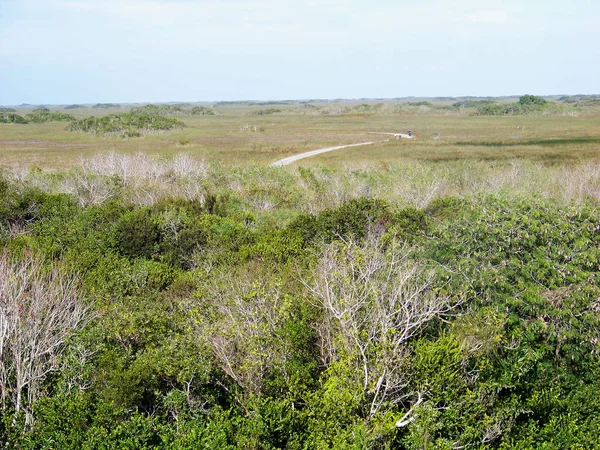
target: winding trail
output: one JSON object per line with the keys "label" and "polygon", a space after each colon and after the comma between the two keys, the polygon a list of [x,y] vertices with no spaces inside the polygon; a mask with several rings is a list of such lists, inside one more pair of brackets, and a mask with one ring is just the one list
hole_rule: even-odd
{"label": "winding trail", "polygon": [[380,142],[386,142],[389,140],[382,140],[380,141],[375,141],[359,143],[337,146],[319,149],[306,152],[288,157],[278,160],[270,164],[271,167],[282,166],[290,164],[298,160],[309,157],[319,154],[345,148],[359,146],[368,145]]}

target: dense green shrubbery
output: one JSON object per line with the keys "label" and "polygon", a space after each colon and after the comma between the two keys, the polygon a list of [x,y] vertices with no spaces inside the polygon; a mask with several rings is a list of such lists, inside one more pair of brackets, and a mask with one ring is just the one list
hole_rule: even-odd
{"label": "dense green shrubbery", "polygon": [[294,222],[290,224],[289,228],[300,234],[306,242],[330,241],[342,237],[364,237],[370,226],[380,223],[384,224],[388,220],[389,207],[386,203],[378,200],[362,198],[350,201],[338,208],[324,211],[316,216],[308,215],[299,216]]}
{"label": "dense green shrubbery", "polygon": [[0,113],[16,113],[17,111],[15,109],[7,107],[0,107]]}
{"label": "dense green shrubbery", "polygon": [[26,124],[29,122],[23,116],[13,113],[0,113],[0,123],[9,123]]}
{"label": "dense green shrubbery", "polygon": [[181,114],[185,111],[182,107],[174,105],[160,105],[148,104],[140,107],[136,107],[131,109],[131,114],[140,114],[163,115],[176,115]]}
{"label": "dense green shrubbery", "polygon": [[525,94],[519,98],[519,104],[524,106],[531,105],[545,105],[549,102],[548,101],[541,97],[529,94]]}
{"label": "dense green shrubbery", "polygon": [[72,121],[76,119],[73,116],[67,113],[53,112],[45,108],[41,109],[36,109],[31,112],[24,117],[28,122],[37,123],[41,123],[59,121]]}
{"label": "dense green shrubbery", "polygon": [[75,120],[73,116],[69,114],[57,112],[52,112],[46,108],[34,109],[31,113],[25,115],[24,117],[13,113],[0,113],[0,123],[17,123],[21,124],[34,123],[41,123],[59,121],[71,121]]}
{"label": "dense green shrubbery", "polygon": [[209,108],[202,106],[196,106],[192,108],[191,113],[193,115],[215,115],[215,111],[211,108]]}
{"label": "dense green shrubbery", "polygon": [[190,114],[193,115],[215,115],[214,109],[202,106],[195,106],[189,110],[189,104],[174,105],[162,104],[158,105],[150,104],[130,109],[132,114],[148,114],[166,116]]}
{"label": "dense green shrubbery", "polygon": [[282,112],[281,111],[281,109],[273,108],[266,108],[262,109],[256,110],[251,113],[253,115],[260,115],[258,116],[266,115],[270,115],[278,113]]}
{"label": "dense green shrubbery", "polygon": [[185,127],[184,123],[177,119],[152,114],[142,113],[122,113],[120,114],[113,114],[101,117],[89,117],[74,121],[66,128],[70,131],[77,132],[85,132],[99,134],[117,133],[124,137],[139,137],[142,133],[150,131],[161,131]]}
{"label": "dense green shrubbery", "polygon": [[577,110],[567,105],[562,105],[549,101],[537,96],[527,94],[520,97],[518,102],[507,104],[499,104],[494,102],[478,107],[475,113],[477,115],[491,115],[495,116],[512,115],[557,115],[574,114]]}
{"label": "dense green shrubbery", "polygon": [[[296,213],[281,227],[275,212],[255,214],[240,211],[224,191],[203,202],[171,198],[148,206],[134,206],[118,198],[104,204],[82,207],[72,196],[48,194],[0,179],[0,242],[13,256],[34,252],[79,277],[78,288],[94,314],[86,328],[72,331],[57,366],[60,370],[43,379],[43,395],[34,406],[35,424],[30,428],[6,404],[0,413],[0,441],[5,448],[456,448],[594,448],[600,421],[600,379],[598,299],[600,295],[600,211],[594,206],[563,207],[534,198],[508,199],[497,196],[463,200],[448,197],[432,201],[426,209],[400,208],[377,199],[359,198],[313,215]],[[398,346],[393,346],[412,298],[445,299],[449,314],[432,314]],[[402,298],[407,309],[390,314],[394,291]],[[401,384],[393,385],[391,376],[400,376]]]}

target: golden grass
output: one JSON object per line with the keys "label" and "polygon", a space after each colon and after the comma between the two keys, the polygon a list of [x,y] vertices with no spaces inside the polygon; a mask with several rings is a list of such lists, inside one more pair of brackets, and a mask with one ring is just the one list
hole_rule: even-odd
{"label": "golden grass", "polygon": [[[35,166],[58,170],[76,165],[81,158],[108,151],[130,153],[141,152],[168,157],[184,152],[204,159],[211,163],[239,165],[268,163],[287,156],[324,147],[383,139],[387,136],[368,134],[373,131],[404,131],[411,129],[418,139],[413,141],[395,140],[364,147],[349,148],[302,160],[296,164],[304,166],[319,165],[343,166],[350,163],[376,165],[402,160],[443,161],[466,159],[498,160],[525,159],[552,164],[600,157],[600,136],[599,115],[584,115],[577,117],[475,117],[462,112],[431,115],[403,115],[383,113],[332,115],[318,114],[302,105],[272,105],[283,112],[271,115],[256,115],[255,111],[272,106],[227,105],[217,108],[218,116],[180,116],[188,128],[126,140],[122,138],[71,133],[65,130],[66,123],[30,124],[26,125],[0,124],[0,166]],[[67,111],[79,117],[129,111],[128,107],[111,110],[86,108]]]}

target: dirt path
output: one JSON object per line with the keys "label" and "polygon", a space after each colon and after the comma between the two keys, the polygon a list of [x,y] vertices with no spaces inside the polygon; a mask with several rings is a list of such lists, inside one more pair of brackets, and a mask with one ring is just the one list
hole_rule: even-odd
{"label": "dirt path", "polygon": [[376,141],[344,145],[338,146],[319,149],[306,152],[296,155],[284,158],[276,161],[270,164],[271,167],[288,165],[298,160],[309,157],[319,154],[345,148],[359,146],[368,145],[380,142],[387,142],[387,140],[383,140],[381,141]]}

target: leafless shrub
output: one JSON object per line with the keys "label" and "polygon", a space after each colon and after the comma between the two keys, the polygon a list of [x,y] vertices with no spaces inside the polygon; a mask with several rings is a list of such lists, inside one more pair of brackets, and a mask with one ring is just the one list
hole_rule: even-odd
{"label": "leafless shrub", "polygon": [[257,210],[266,211],[272,210],[276,205],[276,203],[266,198],[256,198],[253,202],[252,201],[253,205]]}
{"label": "leafless shrub", "polygon": [[187,154],[179,154],[174,157],[172,161],[172,170],[177,177],[185,177],[206,178],[208,171],[208,164],[203,160],[197,161]]}
{"label": "leafless shrub", "polygon": [[560,179],[562,193],[566,200],[592,198],[596,200],[600,200],[600,163],[596,162],[585,165],[576,167],[569,171],[565,171],[563,176]]}
{"label": "leafless shrub", "polygon": [[373,417],[384,405],[396,404],[414,393],[403,392],[407,382],[404,367],[407,352],[405,344],[412,337],[418,333],[427,322],[449,311],[454,306],[448,297],[435,291],[433,273],[408,259],[408,249],[395,245],[387,252],[372,232],[363,244],[349,241],[327,245],[310,281],[303,282],[323,312],[323,318],[317,329],[323,364],[328,365],[341,358],[355,362],[355,370],[361,373],[363,391],[371,400],[369,418]]}
{"label": "leafless shrub", "polygon": [[257,126],[257,125],[244,124],[240,126],[240,132],[253,132],[264,131],[264,129],[262,128]]}
{"label": "leafless shrub", "polygon": [[32,424],[32,406],[39,396],[41,383],[49,373],[58,369],[58,358],[63,350],[66,340],[70,333],[82,325],[88,316],[86,308],[79,297],[73,278],[63,275],[56,270],[46,274],[41,262],[30,256],[19,262],[13,262],[5,252],[0,257],[0,397],[2,408],[12,407],[16,416],[23,410],[26,415],[26,423]]}
{"label": "leafless shrub", "polygon": [[114,195],[116,185],[124,189],[123,194],[132,202],[138,204],[152,204],[161,198],[180,195],[188,199],[198,199],[204,202],[205,196],[205,187],[201,182],[206,178],[208,171],[208,165],[202,160],[196,160],[189,155],[183,154],[177,155],[171,160],[155,158],[140,152],[133,154],[119,154],[114,151],[97,155],[80,161],[81,170],[72,172],[70,177],[65,180],[63,190],[76,195],[82,204],[90,204],[100,203]]}
{"label": "leafless shrub", "polygon": [[99,204],[103,203],[114,196],[116,192],[114,182],[109,178],[78,170],[73,170],[69,177],[64,180],[62,184],[62,190],[74,196],[78,200],[79,204],[83,206]]}
{"label": "leafless shrub", "polygon": [[207,299],[214,309],[215,316],[212,321],[203,323],[198,326],[199,335],[206,341],[212,350],[218,364],[227,375],[247,393],[260,393],[269,371],[287,358],[286,348],[277,337],[277,331],[281,328],[284,318],[283,296],[276,284],[245,281],[240,278],[229,275],[217,276],[213,286],[207,290]]}

